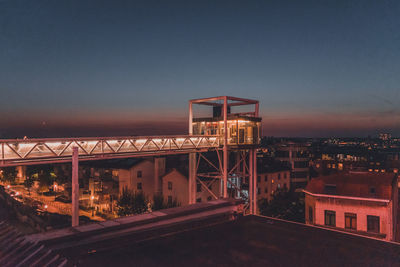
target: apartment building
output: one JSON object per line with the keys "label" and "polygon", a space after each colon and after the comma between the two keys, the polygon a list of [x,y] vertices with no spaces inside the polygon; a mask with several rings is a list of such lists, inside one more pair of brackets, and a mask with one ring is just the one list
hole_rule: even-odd
{"label": "apartment building", "polygon": [[275,158],[278,160],[287,164],[291,167],[291,186],[294,188],[304,188],[307,184],[310,178],[310,172],[309,168],[310,164],[309,146],[305,144],[301,144],[290,142],[284,142],[286,143],[281,143],[275,146]]}
{"label": "apartment building", "polygon": [[396,236],[398,200],[397,174],[390,173],[348,172],[315,178],[310,181],[304,191],[305,195],[305,220],[306,224],[316,225],[381,238],[390,241],[394,241]]}
{"label": "apartment building", "polygon": [[258,164],[257,189],[257,200],[264,199],[268,199],[266,200],[271,201],[274,193],[278,190],[285,190],[290,191],[290,168],[286,165],[276,161],[271,161]]}

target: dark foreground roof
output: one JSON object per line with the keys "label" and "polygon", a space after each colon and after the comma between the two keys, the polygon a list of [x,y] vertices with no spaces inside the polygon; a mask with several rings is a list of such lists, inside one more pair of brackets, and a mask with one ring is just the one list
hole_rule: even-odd
{"label": "dark foreground roof", "polygon": [[233,221],[147,241],[138,245],[133,245],[117,248],[110,251],[94,252],[80,258],[78,265],[83,266],[218,266],[400,266],[400,245],[318,228],[287,222],[274,220],[262,217],[246,216]]}

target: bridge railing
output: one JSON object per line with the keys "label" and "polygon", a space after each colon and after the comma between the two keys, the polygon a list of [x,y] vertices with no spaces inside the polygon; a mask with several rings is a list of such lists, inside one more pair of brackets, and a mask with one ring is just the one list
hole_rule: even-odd
{"label": "bridge railing", "polygon": [[17,164],[18,162],[22,163],[26,161],[39,161],[45,159],[52,160],[71,158],[72,154],[72,147],[79,147],[79,157],[83,159],[88,158],[96,158],[104,156],[111,157],[138,154],[155,154],[159,152],[172,152],[216,148],[220,146],[220,140],[219,136],[193,135],[182,135],[180,136],[170,136],[120,137],[83,138],[37,139],[7,139],[0,140],[0,166],[4,166],[11,163]]}

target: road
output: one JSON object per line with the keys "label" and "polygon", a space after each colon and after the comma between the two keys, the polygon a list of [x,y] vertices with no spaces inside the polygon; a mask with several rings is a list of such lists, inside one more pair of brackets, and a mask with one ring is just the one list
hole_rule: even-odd
{"label": "road", "polygon": [[[71,203],[65,203],[53,200],[56,198],[53,196],[47,196],[38,194],[35,190],[31,189],[30,194],[23,185],[10,185],[10,189],[18,192],[24,196],[24,197],[39,201],[45,205],[47,205],[47,212],[62,214],[71,216]],[[79,211],[80,216],[85,216],[95,221],[106,221],[101,217],[96,215],[92,216],[91,212],[85,211],[81,209]],[[2,185],[5,186],[7,185]]]}

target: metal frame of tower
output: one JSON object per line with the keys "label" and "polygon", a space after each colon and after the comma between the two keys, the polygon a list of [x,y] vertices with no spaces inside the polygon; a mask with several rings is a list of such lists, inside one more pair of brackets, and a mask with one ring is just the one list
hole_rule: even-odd
{"label": "metal frame of tower", "polygon": [[[244,114],[258,118],[259,114],[259,101],[247,99],[226,96],[189,100],[189,135],[193,135],[193,104],[216,106],[222,106],[222,113],[224,129],[222,148],[214,148],[218,158],[218,164],[214,164],[211,159],[208,159],[203,153],[197,152],[190,153],[189,158],[189,203],[192,204],[196,202],[196,184],[200,183],[202,187],[213,195],[214,198],[218,198],[208,188],[209,184],[213,183],[213,180],[207,184],[200,179],[204,177],[222,180],[222,190],[220,197],[228,198],[228,185],[236,190],[236,196],[248,200],[246,206],[250,214],[256,214],[257,210],[257,154],[258,140],[253,144],[240,146],[231,146],[228,142],[228,112],[228,107],[235,106],[254,105],[254,112],[248,112]],[[215,169],[216,172],[198,173],[199,161],[203,160]],[[234,177],[243,179],[248,178],[249,182],[248,194],[247,196],[243,187],[242,189],[242,183],[232,181]],[[236,153],[236,161],[230,169],[229,162],[229,153]],[[219,100],[222,103],[214,103]]]}

